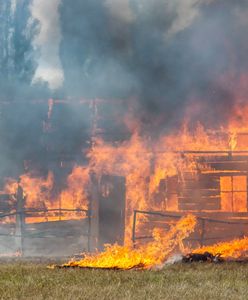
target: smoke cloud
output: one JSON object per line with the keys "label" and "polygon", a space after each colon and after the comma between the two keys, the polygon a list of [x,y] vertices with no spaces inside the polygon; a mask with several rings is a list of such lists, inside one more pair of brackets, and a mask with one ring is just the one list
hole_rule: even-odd
{"label": "smoke cloud", "polygon": [[186,0],[184,1],[178,0],[174,1],[170,1],[170,6],[172,6],[176,13],[176,17],[174,21],[172,22],[171,26],[168,31],[168,35],[169,37],[185,29],[190,26],[193,21],[194,21],[196,17],[198,17],[200,13],[199,10],[199,4],[203,1],[199,0]]}
{"label": "smoke cloud", "polygon": [[59,50],[61,39],[60,23],[58,10],[61,0],[55,0],[51,1],[47,0],[39,1],[41,0],[33,0],[31,7],[32,18],[39,22],[40,29],[38,33],[35,37],[33,41],[33,45],[35,49],[39,52],[38,62],[38,66],[34,78],[34,82],[41,80],[48,82],[51,89],[56,89],[60,87],[63,83],[63,73],[59,56]]}
{"label": "smoke cloud", "polygon": [[130,1],[128,0],[105,0],[105,4],[106,6],[109,10],[112,16],[126,23],[132,23],[134,20],[135,16],[130,4]]}
{"label": "smoke cloud", "polygon": [[[0,49],[0,59],[2,70],[1,78],[5,78],[6,70],[12,68],[8,76],[10,82],[15,82],[15,78],[34,79],[28,83],[32,94],[28,99],[40,99],[75,97],[96,99],[121,99],[123,104],[118,112],[118,117],[114,117],[117,109],[109,104],[100,110],[106,116],[100,125],[109,132],[114,139],[122,136],[112,120],[119,120],[129,112],[128,107],[132,106],[132,120],[141,124],[142,131],[154,136],[168,132],[179,127],[186,113],[192,123],[202,122],[206,127],[217,128],[224,125],[236,100],[240,77],[247,73],[248,67],[247,59],[248,43],[247,35],[248,5],[247,1],[217,0],[103,0],[57,0],[51,1],[25,0],[11,2],[16,22],[10,29],[12,48]],[[53,129],[48,135],[43,129],[43,124],[47,122],[48,103],[30,108],[21,102],[17,105],[12,105],[3,109],[2,116],[1,155],[5,166],[11,162],[15,165],[29,159],[41,161],[49,160],[48,153],[72,153],[72,157],[80,156],[82,145],[88,141],[91,123],[90,108],[83,107],[79,108],[73,105],[54,105],[50,122]],[[31,45],[35,49],[30,49],[27,41],[23,46],[22,33],[30,20],[27,11],[23,13],[24,4],[28,5],[32,20],[36,25]],[[18,81],[18,90],[11,85],[7,94],[10,101],[21,98],[27,100],[28,89],[23,79]],[[39,82],[47,82],[52,89],[48,92],[43,86],[37,87]],[[5,63],[4,52],[14,56]],[[0,0],[0,4],[7,9],[6,1]],[[37,66],[30,59],[34,54],[36,58]],[[20,57],[20,49],[25,53]],[[8,86],[3,81],[2,86]]]}
{"label": "smoke cloud", "polygon": [[[153,1],[143,0],[129,1],[125,0],[111,1],[74,1],[73,5],[64,0],[60,8],[62,40],[61,49],[61,59],[65,76],[65,92],[69,95],[83,95],[87,97],[136,99],[137,118],[146,125],[169,129],[181,119],[188,105],[198,101],[202,108],[195,113],[195,119],[202,119],[205,123],[219,126],[225,119],[229,111],[223,112],[223,107],[231,107],[233,102],[233,92],[223,81],[223,74],[236,73],[237,79],[243,66],[240,56],[248,43],[245,35],[244,26],[247,14],[247,5],[244,1],[202,0],[157,0]],[[207,107],[210,116],[205,117],[203,112]],[[242,17],[237,18],[242,12]]]}

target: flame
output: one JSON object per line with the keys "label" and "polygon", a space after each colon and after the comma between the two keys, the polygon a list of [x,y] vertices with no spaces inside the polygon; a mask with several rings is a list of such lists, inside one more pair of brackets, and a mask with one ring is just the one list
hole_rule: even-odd
{"label": "flame", "polygon": [[[60,205],[62,208],[71,209],[83,209],[87,210],[88,206],[88,198],[87,187],[89,183],[89,170],[88,168],[84,168],[80,166],[76,166],[72,171],[72,173],[68,176],[67,181],[67,185],[66,189],[63,190],[59,196],[60,201]],[[66,218],[70,217],[71,219],[75,218],[75,214],[71,213]],[[78,218],[82,218],[82,216],[80,217]]]}
{"label": "flame", "polygon": [[192,215],[188,215],[180,220],[166,232],[162,230],[156,229],[153,232],[153,241],[135,249],[129,246],[120,246],[116,244],[114,245],[106,246],[105,250],[101,253],[87,255],[80,261],[72,261],[62,266],[67,267],[78,267],[83,268],[87,267],[92,268],[101,268],[105,269],[107,268],[122,269],[143,268],[147,269],[163,263],[176,247],[179,247],[181,251],[184,251],[183,240],[189,236],[189,234],[193,232],[196,224],[196,218]]}
{"label": "flame", "polygon": [[[228,145],[227,141],[215,140],[210,138],[204,130],[203,126],[198,124],[196,131],[190,133],[185,124],[183,125],[183,135],[181,131],[177,134],[169,135],[162,137],[154,147],[151,147],[148,139],[143,138],[136,132],[132,135],[131,139],[122,143],[116,145],[108,144],[99,138],[95,140],[94,146],[89,152],[88,157],[90,161],[89,168],[95,172],[99,177],[103,174],[107,174],[120,175],[126,177],[126,230],[125,234],[127,243],[131,239],[132,219],[134,210],[156,210],[161,211],[163,208],[161,202],[157,203],[152,200],[154,194],[158,191],[159,185],[162,179],[179,174],[183,181],[184,172],[189,171],[193,174],[197,174],[197,166],[195,156],[191,155],[184,157],[178,152],[171,152],[176,151],[214,149],[227,149]],[[176,202],[169,204],[169,209],[174,210],[178,210]]]}
{"label": "flame", "polygon": [[223,242],[215,244],[216,245],[202,247],[193,251],[193,253],[198,253],[202,254],[205,252],[209,252],[213,254],[214,255],[220,254],[224,258],[231,258],[235,259],[242,258],[246,258],[248,254],[248,237],[244,237],[243,239],[236,239],[229,242]]}
{"label": "flame", "polygon": [[[156,201],[155,197],[159,190],[161,181],[174,176],[178,177],[180,183],[185,184],[185,174],[189,173],[193,178],[198,176],[199,172],[204,173],[215,173],[208,165],[197,161],[197,155],[191,151],[225,151],[229,153],[236,150],[248,150],[248,127],[247,123],[248,115],[248,106],[246,102],[248,76],[243,75],[240,79],[240,85],[237,89],[235,103],[232,108],[232,113],[223,126],[214,130],[207,129],[200,122],[192,125],[191,114],[202,109],[201,107],[190,106],[180,127],[175,130],[171,130],[156,140],[152,140],[139,134],[139,127],[132,118],[126,119],[126,123],[133,133],[130,139],[119,143],[108,143],[97,136],[97,124],[94,124],[95,128],[92,146],[87,155],[89,162],[87,166],[75,166],[68,178],[66,186],[58,192],[55,188],[54,176],[50,171],[46,178],[36,176],[33,172],[21,175],[20,182],[26,196],[25,208],[57,209],[87,209],[89,200],[90,173],[94,172],[99,179],[105,174],[124,176],[126,180],[126,201],[125,240],[126,246],[131,240],[133,210],[174,211],[179,211],[177,196]],[[221,207],[219,211],[226,212],[247,212],[247,205],[246,201],[247,191],[245,176],[233,176],[220,177],[220,189]],[[30,222],[52,220],[78,219],[83,216],[76,213],[69,212],[58,215],[47,213],[45,217],[35,218],[30,217],[25,221]],[[19,183],[12,179],[8,179],[4,189],[6,193],[15,194]],[[47,118],[50,122],[55,102],[51,99],[48,103],[49,108]],[[138,230],[141,223],[140,217],[137,224]],[[192,152],[186,154],[187,150]],[[223,156],[228,154],[218,154]]]}
{"label": "flame", "polygon": [[146,142],[139,137],[136,132],[129,141],[126,141],[119,145],[115,146],[110,145],[99,139],[96,142],[94,146],[88,155],[90,162],[90,167],[99,177],[103,174],[111,174],[126,177],[126,201],[127,205],[126,210],[126,240],[131,238],[132,219],[133,209],[145,209],[148,207],[147,200],[148,202],[147,193],[147,181],[150,171],[150,163],[151,153],[147,152]]}
{"label": "flame", "polygon": [[[195,129],[189,129],[189,123],[185,121],[180,129],[165,135],[155,142],[151,142],[148,138],[141,137],[136,130],[129,140],[116,144],[108,143],[99,138],[95,137],[93,145],[88,154],[89,163],[87,167],[75,166],[67,180],[67,187],[62,190],[58,195],[53,195],[54,181],[51,171],[46,178],[42,178],[35,176],[31,173],[25,174],[20,177],[20,184],[23,188],[26,195],[26,207],[37,207],[50,209],[54,208],[83,209],[87,209],[88,199],[88,189],[90,182],[90,172],[95,172],[99,179],[104,174],[120,175],[126,177],[126,226],[125,239],[126,243],[131,240],[132,217],[134,210],[155,210],[160,211],[164,209],[163,203],[154,201],[154,195],[158,192],[161,180],[174,176],[179,176],[181,183],[185,181],[184,177],[186,172],[190,172],[193,176],[197,176],[199,168],[204,172],[215,171],[210,170],[208,166],[197,162],[195,154],[191,154],[183,155],[187,151],[232,151],[244,147],[244,141],[240,144],[240,138],[237,132],[244,126],[245,117],[238,117],[241,112],[246,115],[248,109],[241,110],[237,108],[235,111],[237,116],[231,118],[227,131],[221,129],[219,133],[208,131],[204,128],[202,124],[198,123]],[[9,193],[15,194],[18,184],[16,180],[8,180],[4,190]],[[167,201],[166,210],[178,211],[177,199]],[[238,206],[238,195],[237,193],[234,208],[237,211],[243,211],[245,206],[243,195],[239,200],[241,204]],[[222,211],[230,211],[230,204],[224,204],[231,202],[224,196],[228,194],[222,193]],[[68,213],[67,216],[62,216],[61,219],[74,218],[80,218],[74,214]],[[224,186],[224,180],[223,178],[220,185]],[[55,217],[50,215],[49,220],[51,220]],[[30,222],[35,220],[29,219]]]}
{"label": "flame", "polygon": [[[38,209],[42,210],[41,216],[31,217],[27,216],[25,220],[26,223],[32,223],[58,220],[79,219],[85,217],[82,213],[76,212],[62,212],[65,210],[87,209],[88,204],[87,201],[87,190],[86,186],[89,181],[88,169],[76,165],[67,179],[67,185],[57,196],[53,196],[54,178],[52,172],[49,172],[46,178],[38,177],[31,173],[21,175],[19,182],[12,179],[7,179],[4,189],[4,192],[10,194],[15,195],[19,184],[22,187],[25,198],[25,207],[27,210]],[[52,209],[52,213],[48,211]]]}

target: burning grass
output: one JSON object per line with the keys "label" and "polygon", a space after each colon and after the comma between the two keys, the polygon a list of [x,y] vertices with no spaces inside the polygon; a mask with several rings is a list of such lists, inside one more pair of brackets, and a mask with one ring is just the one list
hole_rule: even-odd
{"label": "burning grass", "polygon": [[201,254],[205,252],[209,252],[213,254],[213,255],[217,255],[219,254],[224,258],[231,260],[238,259],[247,259],[248,249],[248,237],[245,237],[241,239],[236,239],[229,242],[221,242],[211,246],[206,246],[199,249],[194,250],[193,253],[199,253]]}
{"label": "burning grass", "polygon": [[[192,215],[184,216],[175,224],[171,226],[169,231],[154,229],[153,234],[153,241],[135,248],[131,246],[121,246],[117,244],[106,246],[103,252],[88,254],[83,254],[83,258],[80,260],[73,259],[67,263],[62,265],[51,265],[47,267],[51,269],[60,268],[79,268],[102,269],[124,270],[139,269],[156,269],[160,268],[171,259],[174,253],[178,251],[183,254],[183,259],[181,260],[186,262],[199,261],[210,261],[214,262],[231,261],[244,261],[248,262],[247,256],[248,250],[248,237],[237,239],[227,242],[221,242],[210,246],[206,246],[196,249],[185,248],[183,243],[185,238],[186,238],[194,231],[196,223],[196,218]],[[193,251],[190,253],[185,251]]]}
{"label": "burning grass", "polygon": [[[109,245],[103,252],[94,254],[86,255],[82,260],[78,261],[73,260],[67,264],[63,265],[62,267],[98,268],[103,269],[121,269],[125,270],[136,269],[146,269],[160,265],[164,262],[176,247],[179,247],[181,252],[183,252],[183,240],[193,232],[196,224],[196,219],[193,215],[189,215],[182,218],[176,224],[172,226],[168,232],[156,229],[153,232],[153,236],[154,240],[136,249],[130,246]],[[51,266],[52,270],[55,266]]]}
{"label": "burning grass", "polygon": [[167,266],[161,271],[118,271],[78,269],[69,269],[71,270],[60,269],[50,270],[46,268],[44,264],[21,263],[15,263],[9,264],[2,263],[0,269],[0,299],[54,299],[109,299],[166,299],[170,300],[177,299],[226,299],[248,299],[248,264],[231,263],[215,264],[179,264]]}

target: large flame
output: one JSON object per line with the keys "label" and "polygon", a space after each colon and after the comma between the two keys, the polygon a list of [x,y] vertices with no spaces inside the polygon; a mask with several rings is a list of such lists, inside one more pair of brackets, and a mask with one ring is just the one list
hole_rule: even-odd
{"label": "large flame", "polygon": [[[27,217],[25,221],[28,223],[41,222],[68,219],[80,219],[85,216],[77,212],[70,212],[70,210],[83,209],[87,209],[88,202],[87,187],[89,180],[89,176],[88,169],[76,165],[68,177],[66,187],[57,195],[53,197],[54,179],[52,172],[49,172],[47,177],[43,178],[30,173],[21,175],[19,182],[12,179],[7,179],[4,189],[4,192],[15,195],[19,184],[22,187],[25,198],[25,208],[29,210],[36,209],[43,211],[40,216],[32,217]],[[60,209],[63,213],[58,213]],[[68,210],[68,212],[64,211]]]}
{"label": "large flame", "polygon": [[[168,200],[165,208],[163,201],[157,201],[155,196],[159,189],[161,180],[177,175],[183,183],[185,174],[190,172],[192,176],[197,176],[200,167],[201,172],[215,172],[206,165],[197,163],[197,155],[194,151],[231,151],[248,149],[248,106],[245,102],[246,98],[246,90],[247,76],[243,76],[240,81],[240,88],[237,94],[233,112],[222,126],[215,130],[206,129],[200,122],[192,126],[190,119],[193,108],[186,112],[181,127],[176,130],[171,130],[156,140],[152,140],[138,133],[137,126],[128,125],[134,131],[130,139],[120,143],[108,143],[95,135],[92,146],[87,155],[89,162],[86,167],[76,166],[69,175],[67,179],[67,185],[59,192],[54,193],[54,177],[51,172],[44,178],[36,176],[31,172],[21,176],[19,183],[22,187],[26,196],[26,207],[53,209],[59,208],[63,209],[87,209],[89,200],[90,173],[94,172],[99,179],[104,174],[120,175],[126,177],[126,204],[125,239],[126,243],[131,240],[131,230],[134,210],[173,211],[179,211],[178,203],[172,199]],[[239,176],[234,178],[221,177],[220,183],[221,203],[221,211],[226,212],[230,211],[243,212],[246,208],[245,198],[246,188],[245,177]],[[4,192],[13,194],[16,192],[18,184],[16,180],[11,179],[6,182]],[[77,213],[60,214],[60,219],[81,218]],[[47,214],[41,221],[58,219],[57,215]],[[48,120],[51,113],[53,102],[49,101]],[[230,199],[230,191],[235,188],[238,192]],[[36,222],[37,218],[28,218],[26,222]],[[187,151],[191,152],[184,155]]]}
{"label": "large flame", "polygon": [[121,269],[144,268],[149,268],[163,263],[174,250],[179,247],[182,252],[184,251],[183,240],[189,236],[189,234],[193,232],[196,224],[196,219],[193,215],[188,215],[177,222],[177,224],[173,225],[168,232],[162,230],[154,229],[153,236],[154,240],[146,244],[135,249],[129,246],[124,246],[114,245],[106,246],[105,251],[95,254],[87,255],[80,261],[72,261],[64,265],[64,267],[98,268],[109,269],[107,268]]}
{"label": "large flame", "polygon": [[[192,175],[197,174],[199,165],[194,154],[182,155],[185,151],[218,151],[243,150],[247,149],[244,136],[238,136],[237,131],[245,132],[245,116],[248,115],[248,109],[242,109],[237,105],[235,112],[231,119],[226,131],[221,129],[219,133],[207,131],[199,122],[195,129],[190,129],[186,121],[182,125],[181,129],[162,136],[156,143],[153,140],[152,144],[149,139],[142,137],[135,131],[130,139],[121,143],[115,144],[108,143],[99,138],[95,138],[93,146],[88,153],[89,163],[86,167],[77,166],[73,169],[67,180],[67,187],[60,192],[59,195],[53,195],[53,189],[54,185],[53,174],[50,172],[46,178],[37,177],[31,173],[23,174],[20,178],[20,183],[26,195],[26,207],[43,208],[51,209],[56,208],[74,208],[87,209],[88,199],[88,189],[90,181],[90,174],[93,170],[99,178],[104,174],[120,175],[126,177],[126,241],[130,241],[133,210],[155,210],[160,211],[164,209],[163,203],[155,201],[153,195],[158,191],[161,180],[177,174],[184,181],[184,172],[191,172]],[[17,181],[11,179],[6,182],[5,192],[14,194],[18,185]],[[223,193],[222,202],[222,206],[224,211],[229,209],[230,204]],[[178,210],[176,201],[167,204],[167,210],[175,211]],[[79,218],[76,214],[67,214],[67,216],[61,218]],[[207,166],[201,165],[201,169],[209,171]],[[242,203],[238,211],[242,211]],[[222,186],[225,184],[223,179],[221,182]],[[34,219],[29,219],[29,222],[34,222]],[[50,214],[49,221],[53,218]]]}

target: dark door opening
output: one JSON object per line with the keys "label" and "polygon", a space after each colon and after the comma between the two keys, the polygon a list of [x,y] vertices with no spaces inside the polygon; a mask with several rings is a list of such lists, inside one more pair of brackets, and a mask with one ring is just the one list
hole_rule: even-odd
{"label": "dark door opening", "polygon": [[100,186],[99,209],[99,239],[98,243],[99,249],[102,249],[104,244],[112,244],[117,243],[123,245],[124,241],[125,227],[125,196],[126,198],[125,177],[106,175],[102,177]]}

